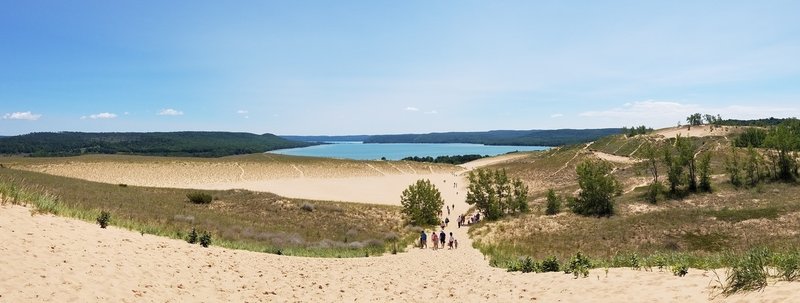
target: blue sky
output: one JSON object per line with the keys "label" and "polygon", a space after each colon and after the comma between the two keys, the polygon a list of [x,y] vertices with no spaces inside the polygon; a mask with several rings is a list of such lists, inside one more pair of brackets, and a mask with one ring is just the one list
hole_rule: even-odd
{"label": "blue sky", "polygon": [[0,136],[42,131],[148,131],[213,130],[284,134],[367,134],[504,129],[540,129],[618,127],[643,124],[653,127],[673,126],[693,112],[720,114],[726,118],[797,117],[800,109],[800,1],[290,1],[0,1]]}

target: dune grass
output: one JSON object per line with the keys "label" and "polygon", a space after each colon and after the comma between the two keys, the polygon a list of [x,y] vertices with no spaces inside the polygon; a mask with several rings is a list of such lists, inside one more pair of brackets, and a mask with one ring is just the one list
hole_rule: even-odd
{"label": "dune grass", "polygon": [[[238,190],[216,191],[202,191],[213,196],[213,201],[208,204],[190,203],[186,195],[197,191],[188,189],[153,188],[101,183],[0,167],[0,195],[5,203],[32,204],[37,211],[76,218],[93,223],[102,210],[111,213],[111,225],[151,234],[183,239],[192,227],[211,233],[214,245],[232,248],[289,255],[329,257],[362,257],[382,254],[395,248],[401,250],[411,243],[414,234],[403,226],[399,207],[380,205],[289,199],[272,194]],[[314,205],[310,210],[303,205]]]}

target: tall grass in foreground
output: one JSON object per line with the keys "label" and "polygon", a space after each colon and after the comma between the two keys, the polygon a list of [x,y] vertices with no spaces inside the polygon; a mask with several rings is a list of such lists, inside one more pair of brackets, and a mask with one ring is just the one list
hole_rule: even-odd
{"label": "tall grass in foreground", "polygon": [[727,273],[724,279],[717,275],[717,282],[724,295],[728,295],[743,291],[759,290],[767,286],[769,281],[796,281],[800,275],[800,250],[796,248],[776,252],[766,248],[757,248],[739,254],[728,251],[704,255],[689,253],[666,252],[643,256],[636,253],[619,253],[609,258],[590,258],[579,251],[568,260],[558,260],[554,255],[538,261],[529,256],[513,255],[497,246],[483,244],[477,241],[472,244],[486,255],[490,256],[490,266],[505,268],[509,271],[536,272],[558,271],[561,267],[565,273],[572,274],[576,277],[588,277],[588,270],[595,268],[628,268],[647,271],[672,271],[675,276],[685,276],[691,268],[716,271],[723,270]]}
{"label": "tall grass in foreground", "polygon": [[[399,207],[333,202],[289,199],[270,194],[237,190],[221,191],[207,191],[216,199],[208,204],[197,204],[189,202],[187,195],[195,190],[112,185],[31,172],[2,168],[0,172],[0,200],[7,203],[31,205],[36,212],[56,214],[95,223],[102,211],[110,212],[110,225],[150,234],[184,240],[192,228],[209,232],[215,246],[287,255],[322,257],[360,257],[380,255],[384,253],[401,251],[412,242],[415,235],[410,229],[403,227]],[[308,204],[315,205],[310,211],[302,208]]]}

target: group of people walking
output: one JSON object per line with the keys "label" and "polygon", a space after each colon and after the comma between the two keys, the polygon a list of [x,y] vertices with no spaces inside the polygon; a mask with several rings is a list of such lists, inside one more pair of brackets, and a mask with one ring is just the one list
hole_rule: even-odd
{"label": "group of people walking", "polygon": [[[458,249],[458,240],[454,237],[452,232],[449,233],[449,238],[446,232],[442,229],[439,233],[432,231],[431,233],[432,249],[436,250],[439,249],[444,249],[446,244],[448,249]],[[419,248],[428,248],[428,236],[425,230],[421,230]]]}

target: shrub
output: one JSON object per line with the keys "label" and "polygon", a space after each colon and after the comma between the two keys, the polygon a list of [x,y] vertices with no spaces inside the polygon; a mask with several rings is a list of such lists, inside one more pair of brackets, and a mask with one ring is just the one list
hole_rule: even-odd
{"label": "shrub", "polygon": [[648,187],[645,197],[648,202],[652,204],[656,204],[658,202],[658,198],[660,194],[664,191],[664,187],[662,183],[658,182],[654,182],[656,183],[651,183]]}
{"label": "shrub", "polygon": [[684,277],[687,273],[688,275],[688,265],[687,265],[683,263],[679,263],[681,264],[677,264],[672,267],[672,271],[675,276]]}
{"label": "shrub", "polygon": [[617,180],[611,174],[611,165],[604,161],[592,161],[588,160],[579,164],[576,169],[580,188],[580,192],[577,197],[573,200],[570,206],[576,214],[588,216],[611,216],[614,212],[614,204],[613,197],[619,190],[620,186]]}
{"label": "shrub", "polygon": [[203,247],[208,247],[211,243],[211,237],[207,232],[203,232],[199,239],[199,244]]}
{"label": "shrub", "polygon": [[544,259],[541,264],[541,272],[558,272],[560,269],[560,265],[556,257],[555,256],[551,256]]}
{"label": "shrub", "polygon": [[771,253],[765,249],[753,249],[740,259],[735,261],[735,264],[731,267],[729,275],[726,280],[727,284],[725,292],[729,294],[737,292],[741,290],[749,291],[761,289],[767,285],[767,281],[768,275],[767,268]]}
{"label": "shrub", "polygon": [[307,203],[303,203],[301,207],[302,210],[309,212],[313,212],[315,208],[313,204]]}
{"label": "shrub", "polygon": [[124,183],[121,183],[117,185],[120,187],[127,187],[128,185]]}
{"label": "shrub", "polygon": [[554,190],[552,189],[548,189],[546,211],[545,210],[546,215],[554,215],[560,213],[561,209],[561,198],[555,194]]}
{"label": "shrub", "polygon": [[210,203],[213,199],[211,195],[207,193],[199,192],[193,192],[188,194],[187,193],[187,197],[192,203],[199,204],[206,204]]}
{"label": "shrub", "polygon": [[579,251],[570,261],[568,265],[565,269],[565,273],[572,273],[576,279],[581,276],[588,277],[589,269],[593,268],[590,260]]}
{"label": "shrub", "polygon": [[538,265],[529,255],[522,260],[520,268],[521,272],[526,273],[535,272],[537,269]]}
{"label": "shrub", "polygon": [[99,224],[101,228],[106,228],[108,225],[110,221],[110,213],[106,211],[101,211],[100,215],[96,218],[97,223]]}
{"label": "shrub", "polygon": [[193,244],[197,243],[198,239],[198,235],[195,228],[192,228],[187,237],[187,242],[191,244]]}

